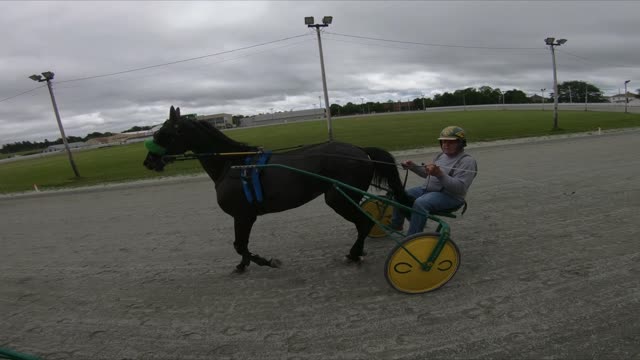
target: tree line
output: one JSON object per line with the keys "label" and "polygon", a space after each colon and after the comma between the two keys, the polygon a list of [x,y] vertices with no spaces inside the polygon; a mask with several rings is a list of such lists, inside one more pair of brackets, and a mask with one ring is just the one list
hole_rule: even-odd
{"label": "tree line", "polygon": [[[489,86],[482,86],[478,88],[471,87],[435,95],[431,98],[418,98],[405,102],[395,102],[391,100],[382,103],[378,102],[355,103],[349,102],[345,105],[331,104],[330,109],[332,116],[343,116],[367,113],[376,113],[394,111],[423,110],[426,108],[471,105],[503,104],[522,104],[548,102],[553,102],[553,89],[541,89],[540,93],[530,96],[521,90],[515,89],[504,91],[498,88],[493,88]],[[581,81],[568,81],[558,85],[558,102],[563,103],[584,103],[585,99],[590,103],[598,103],[609,102],[597,86]]]}

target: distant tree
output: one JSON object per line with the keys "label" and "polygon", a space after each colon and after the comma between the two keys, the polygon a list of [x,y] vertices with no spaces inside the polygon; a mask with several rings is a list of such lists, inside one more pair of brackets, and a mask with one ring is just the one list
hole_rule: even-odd
{"label": "distant tree", "polygon": [[69,143],[78,142],[83,142],[83,138],[75,136],[69,136],[68,135],[67,140]]}
{"label": "distant tree", "polygon": [[507,91],[504,95],[505,97],[505,103],[512,104],[521,104],[528,103],[531,101],[530,100],[524,92],[520,90],[515,89]]}
{"label": "distant tree", "polygon": [[361,105],[357,105],[349,101],[346,105],[341,108],[341,111],[342,115],[351,115],[360,114],[362,111],[362,107]]}
{"label": "distant tree", "polygon": [[565,103],[571,102],[578,103],[584,103],[586,99],[590,103],[598,103],[607,102],[601,90],[596,86],[583,81],[567,81],[569,82],[564,82],[558,85],[558,102]]}
{"label": "distant tree", "polygon": [[102,137],[111,136],[114,134],[110,132],[101,133],[99,132],[92,132],[94,133],[87,134],[83,139],[83,141],[87,141],[94,138],[98,138]]}
{"label": "distant tree", "polygon": [[232,118],[232,123],[236,126],[240,126],[242,121],[240,120],[246,117],[243,115],[233,115]]}

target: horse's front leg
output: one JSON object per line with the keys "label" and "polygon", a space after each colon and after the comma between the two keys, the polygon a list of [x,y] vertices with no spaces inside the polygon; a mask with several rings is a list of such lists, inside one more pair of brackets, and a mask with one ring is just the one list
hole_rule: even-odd
{"label": "horse's front leg", "polygon": [[252,254],[248,249],[248,245],[251,229],[256,220],[256,217],[247,218],[235,217],[234,220],[234,226],[235,236],[234,247],[237,253],[242,256],[241,262],[236,266],[235,273],[241,273],[245,272],[251,261],[261,266],[280,267],[281,263],[278,259],[273,259],[267,260],[256,254]]}

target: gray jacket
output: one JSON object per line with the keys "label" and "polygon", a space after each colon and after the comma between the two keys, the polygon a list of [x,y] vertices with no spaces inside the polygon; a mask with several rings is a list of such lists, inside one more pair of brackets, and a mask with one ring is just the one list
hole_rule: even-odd
{"label": "gray jacket", "polygon": [[427,177],[426,170],[422,167],[417,167],[412,170],[421,177],[426,177],[425,187],[428,192],[436,191],[437,192],[441,191],[451,196],[460,200],[464,200],[466,194],[477,173],[477,165],[476,161],[472,156],[462,151],[454,157],[450,157],[441,152],[434,158],[433,163],[442,169],[444,175],[440,177],[430,176]]}

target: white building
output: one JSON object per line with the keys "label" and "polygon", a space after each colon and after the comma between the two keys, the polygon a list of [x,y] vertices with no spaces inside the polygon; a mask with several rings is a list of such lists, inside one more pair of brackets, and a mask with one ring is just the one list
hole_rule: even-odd
{"label": "white building", "polygon": [[[62,144],[52,145],[43,150],[44,153],[52,152],[61,151],[65,150],[65,146],[64,143]],[[76,149],[83,148],[89,146],[87,143],[83,142],[71,142],[73,143],[68,143],[70,149]]]}
{"label": "white building", "polygon": [[619,104],[624,104],[628,98],[629,104],[633,104],[636,105],[640,104],[640,99],[636,98],[636,95],[628,92],[626,96],[624,95],[626,94],[619,94],[609,97],[609,102]]}
{"label": "white building", "polygon": [[263,114],[242,118],[240,126],[244,127],[277,124],[281,124],[300,121],[325,119],[325,108],[316,108],[312,109],[279,112],[267,114]]}
{"label": "white building", "polygon": [[217,114],[197,116],[197,120],[205,121],[212,125],[218,129],[224,129],[233,127],[232,114],[220,113],[222,114]]}

